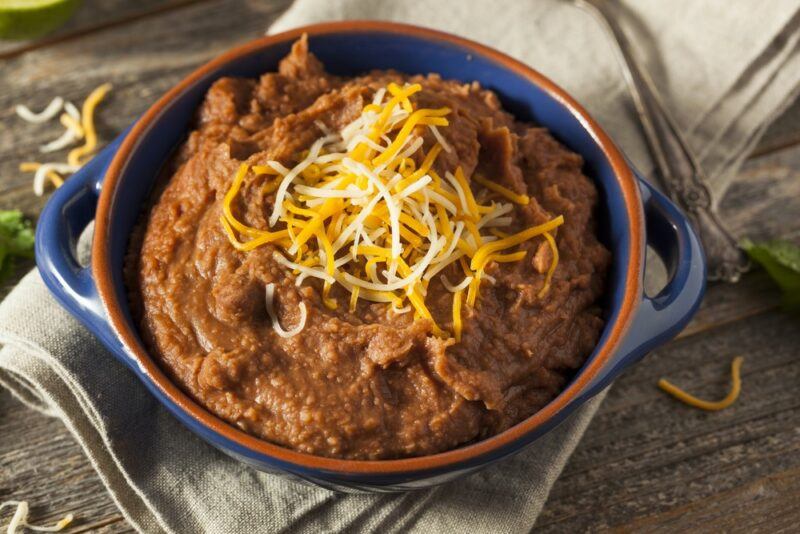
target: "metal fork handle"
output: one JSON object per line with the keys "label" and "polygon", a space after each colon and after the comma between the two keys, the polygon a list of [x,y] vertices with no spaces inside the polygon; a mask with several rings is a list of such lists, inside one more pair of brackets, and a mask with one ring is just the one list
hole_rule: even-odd
{"label": "metal fork handle", "polygon": [[643,129],[647,143],[659,172],[661,185],[665,193],[684,210],[699,234],[707,256],[708,279],[735,282],[748,267],[749,263],[745,255],[717,215],[713,206],[711,193],[706,185],[706,177],[678,127],[659,97],[652,80],[636,59],[630,42],[608,7],[607,0],[574,0],[575,4],[592,14],[617,44],[622,70]]}

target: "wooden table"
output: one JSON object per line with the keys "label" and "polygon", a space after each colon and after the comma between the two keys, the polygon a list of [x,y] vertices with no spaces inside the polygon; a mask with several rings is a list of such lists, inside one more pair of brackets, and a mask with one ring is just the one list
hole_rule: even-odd
{"label": "wooden table", "polygon": [[[699,315],[679,337],[618,379],[554,489],[535,530],[554,532],[614,529],[622,531],[797,531],[800,519],[800,322],[778,310],[779,296],[762,272],[753,272],[736,285],[711,285]],[[18,162],[37,156],[37,147],[53,135],[48,127],[14,127],[13,104],[32,101],[40,106],[57,93],[78,103],[95,86],[111,80],[115,89],[103,109],[99,126],[102,139],[109,140],[191,69],[226,49],[262,34],[288,1],[144,0],[96,0],[53,38],[23,45],[0,45],[0,208],[20,208],[35,217],[45,201],[31,194],[31,176],[17,171]],[[21,497],[33,503],[33,517],[40,522],[54,521],[70,511],[78,518],[70,532],[126,532],[131,530],[111,500],[84,454],[60,421],[29,411],[4,391],[0,393],[0,501]],[[796,104],[770,130],[722,202],[721,214],[737,235],[757,238],[800,235],[800,106]],[[704,397],[722,397],[727,389],[730,360],[738,354],[745,356],[742,397],[731,409],[711,414],[688,408],[667,397],[654,386],[663,375]]]}

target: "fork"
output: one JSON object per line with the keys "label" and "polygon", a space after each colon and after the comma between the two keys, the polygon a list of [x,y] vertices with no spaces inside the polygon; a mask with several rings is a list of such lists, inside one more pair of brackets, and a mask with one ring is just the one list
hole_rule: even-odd
{"label": "fork", "polygon": [[636,59],[633,48],[609,7],[608,0],[572,0],[573,4],[593,15],[617,44],[618,57],[651,154],[655,162],[663,191],[684,210],[700,236],[707,258],[707,279],[735,283],[750,266],[746,256],[718,216],[712,202],[712,195],[706,184],[706,176],[674,120],[662,102],[652,80]]}

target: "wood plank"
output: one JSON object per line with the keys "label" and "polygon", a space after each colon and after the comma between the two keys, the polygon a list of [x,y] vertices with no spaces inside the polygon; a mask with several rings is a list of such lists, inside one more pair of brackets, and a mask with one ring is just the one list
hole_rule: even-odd
{"label": "wood plank", "polygon": [[750,159],[755,159],[770,154],[782,151],[788,148],[796,146],[800,143],[800,97],[787,108],[786,111],[770,126],[759,141],[758,145],[750,155]]}
{"label": "wood plank", "polygon": [[744,165],[736,180],[730,187],[720,205],[720,215],[728,224],[734,235],[740,238],[749,237],[755,240],[767,239],[781,236],[788,239],[800,239],[800,223],[796,214],[800,213],[800,145],[786,150],[749,161]]}
{"label": "wood plank", "polygon": [[[115,524],[122,523],[123,519],[80,447],[60,421],[30,410],[13,398],[7,390],[0,390],[0,485],[0,501],[13,500],[27,500],[31,506],[31,522],[38,524],[52,524],[59,520],[67,513],[75,513],[74,529],[101,522],[106,523],[108,529],[113,529]],[[4,511],[4,517],[8,517],[9,513]]]}
{"label": "wood plank", "polygon": [[733,322],[743,320],[761,313],[777,309],[780,302],[780,293],[776,286],[764,272],[760,270],[747,274],[735,285],[720,283],[711,284],[707,289],[707,293],[696,315],[683,331],[678,334],[679,339],[685,337],[696,335]]}
{"label": "wood plank", "polygon": [[665,513],[646,517],[632,522],[615,530],[622,532],[672,533],[680,530],[682,526],[691,525],[694,532],[716,533],[720,532],[737,533],[747,533],[768,528],[771,533],[796,532],[797,526],[796,504],[800,501],[800,468],[791,470],[762,478],[731,491],[725,492],[672,509]]}
{"label": "wood plank", "polygon": [[[162,94],[193,69],[227,49],[262,35],[270,23],[288,5],[289,0],[255,3],[242,0],[230,1],[210,0],[155,17],[135,21],[114,31],[93,33],[60,45],[31,52],[4,62],[0,79],[0,121],[10,127],[0,129],[0,145],[6,147],[0,154],[0,208],[21,207],[30,215],[36,215],[47,200],[30,196],[32,174],[18,171],[21,161],[41,158],[37,147],[61,134],[61,129],[53,124],[31,125],[14,116],[13,105],[20,103],[20,95],[25,95],[24,102],[35,108],[44,107],[56,94],[79,104],[94,87],[110,81],[115,88],[98,111],[98,131],[103,142],[108,142],[145,110]],[[48,155],[48,161],[60,161],[66,158],[66,151]]]}
{"label": "wood plank", "polygon": [[[795,318],[779,312],[769,312],[750,319],[679,340],[652,354],[617,381],[557,484],[536,527],[545,532],[593,530],[631,524],[648,517],[684,507],[700,499],[712,500],[724,492],[747,492],[749,487],[800,469],[800,399],[797,395],[797,385],[800,381],[800,362],[796,356],[800,335]],[[705,413],[678,403],[656,388],[656,381],[664,375],[702,397],[715,398],[723,396],[728,384],[730,359],[736,354],[745,354],[742,396],[734,406],[720,413]],[[691,530],[693,514],[671,518],[675,531]],[[787,506],[793,503],[793,494],[775,494],[768,506]],[[742,517],[742,528],[754,528],[759,516]],[[794,522],[799,519],[795,507]]]}
{"label": "wood plank", "polygon": [[83,4],[66,24],[52,33],[33,40],[0,41],[0,59],[4,59],[49,46],[54,46],[65,41],[79,38],[89,33],[109,29],[146,16],[155,16],[169,10],[202,0],[139,0],[135,2],[124,0],[84,0]]}

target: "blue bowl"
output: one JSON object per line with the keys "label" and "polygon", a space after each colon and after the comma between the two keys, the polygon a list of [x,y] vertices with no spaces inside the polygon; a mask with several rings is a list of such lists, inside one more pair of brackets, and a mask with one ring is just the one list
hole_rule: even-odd
{"label": "blue bowl", "polygon": [[[496,51],[451,35],[407,25],[371,22],[346,22],[311,26],[254,41],[228,53],[195,71],[152,106],[138,121],[56,191],[42,213],[36,235],[36,259],[43,278],[55,297],[105,344],[184,425],[211,444],[252,467],[344,491],[394,491],[428,487],[468,474],[517,452],[545,434],[647,352],[671,338],[688,322],[701,300],[705,282],[705,262],[698,240],[683,213],[638,176],[605,133],[570,96],[536,71]],[[440,454],[399,460],[359,461],[325,458],[296,452],[245,434],[204,409],[170,381],[145,349],[130,313],[123,280],[123,263],[130,235],[164,162],[185,138],[194,113],[212,82],[223,76],[255,77],[274,69],[302,34],[308,33],[311,51],[335,74],[354,75],[373,69],[394,69],[408,73],[438,73],[445,78],[477,82],[498,94],[505,108],[521,120],[542,124],[562,143],[585,158],[584,172],[597,184],[602,201],[599,216],[603,238],[613,255],[605,302],[607,324],[595,351],[559,396],[536,414],[502,433],[482,441]],[[669,282],[657,296],[645,296],[642,284],[646,244],[654,247],[669,268]],[[82,267],[75,258],[76,237],[94,218],[95,228],[91,267]]]}

